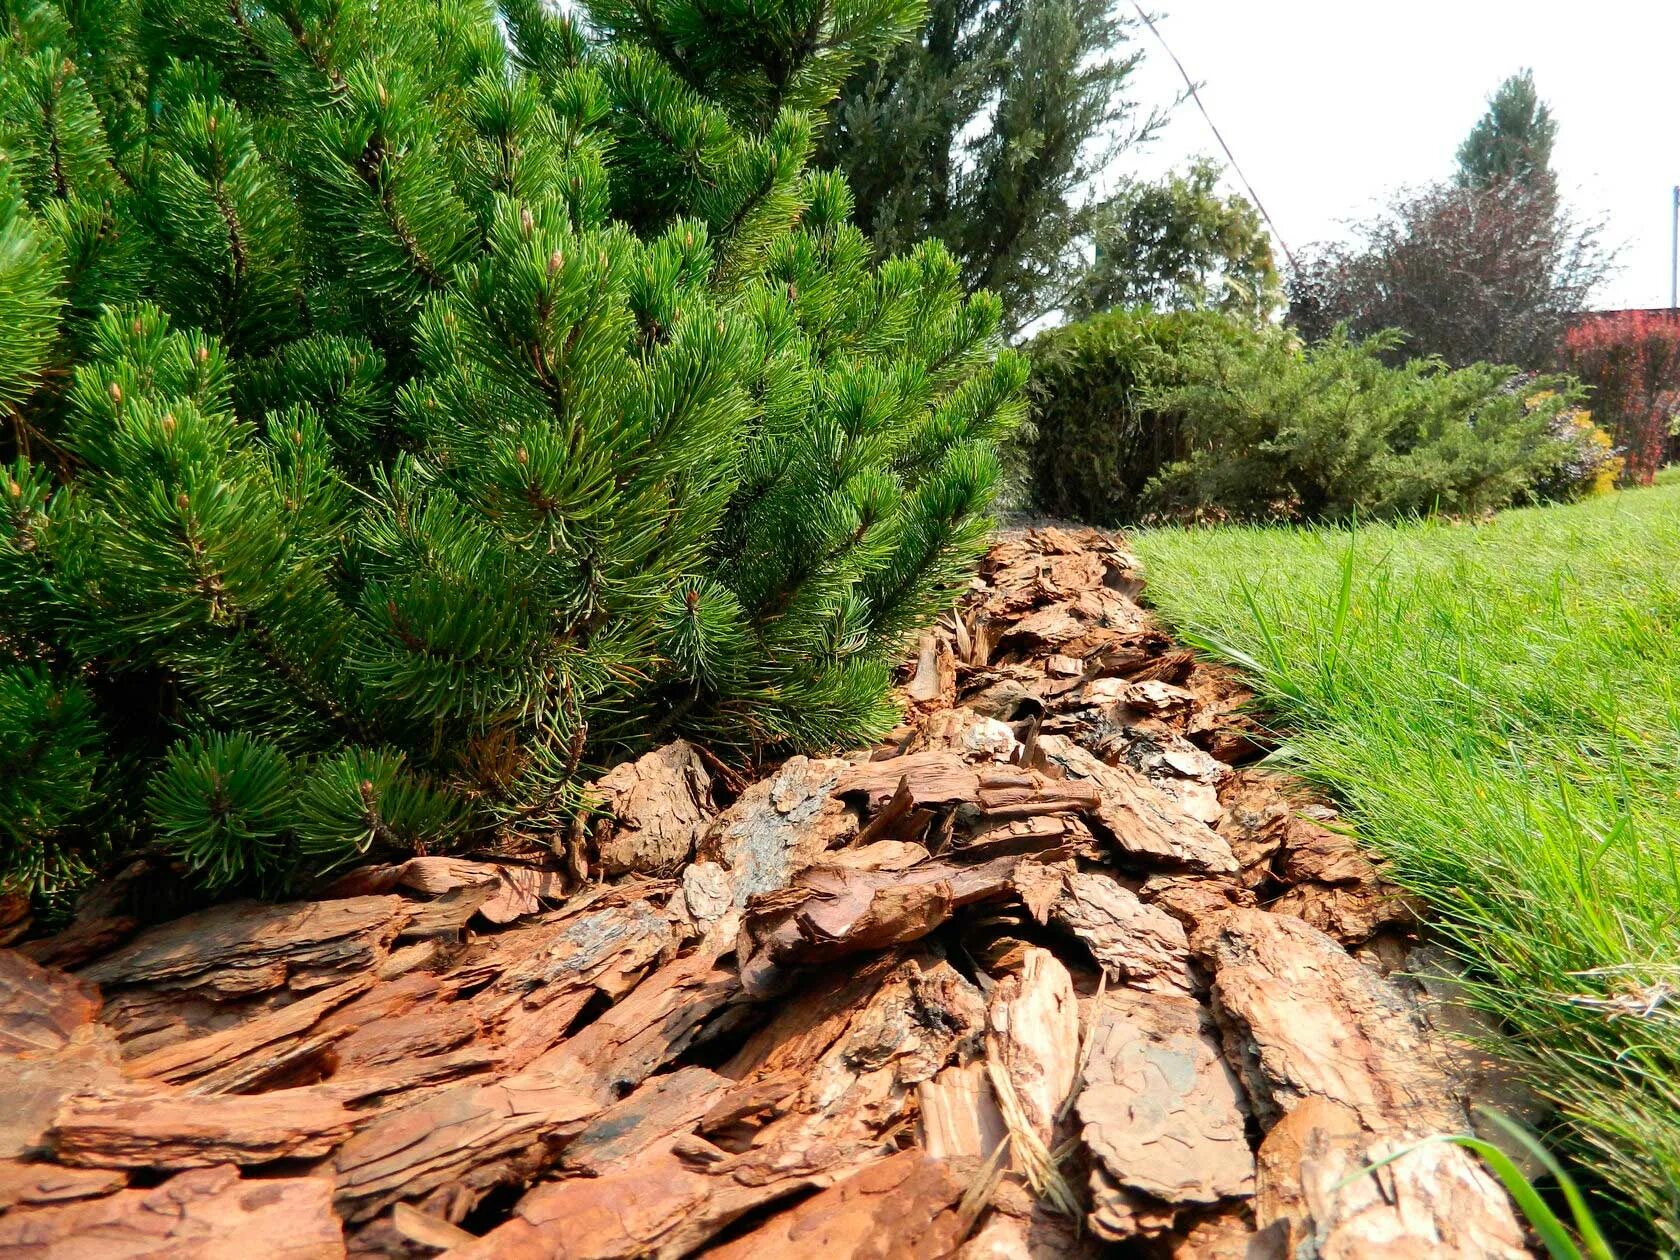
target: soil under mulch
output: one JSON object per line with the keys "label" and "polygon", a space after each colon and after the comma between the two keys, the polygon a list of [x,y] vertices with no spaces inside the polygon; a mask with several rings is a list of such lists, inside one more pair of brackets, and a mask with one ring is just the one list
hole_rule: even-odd
{"label": "soil under mulch", "polygon": [[1461,1149],[1437,1143],[1362,1178],[1360,1167],[1424,1134],[1461,1129],[1476,1066],[1437,1030],[1414,985],[1395,978],[1415,943],[1409,909],[1319,807],[1251,765],[1259,750],[1235,680],[1174,646],[1138,605],[1138,566],[1110,535],[1045,527],[1000,540],[958,614],[925,640],[904,681],[911,713],[889,745],[837,759],[796,758],[749,784],[705,751],[677,742],[603,777],[606,817],[530,862],[429,857],[358,870],[305,902],[227,904],[145,927],[132,905],[154,868],[94,893],[68,930],[0,951],[0,1253],[8,1257],[497,1257],[1067,1257],[1123,1251],[1174,1257],[1496,1257],[1528,1254],[1498,1185]]}

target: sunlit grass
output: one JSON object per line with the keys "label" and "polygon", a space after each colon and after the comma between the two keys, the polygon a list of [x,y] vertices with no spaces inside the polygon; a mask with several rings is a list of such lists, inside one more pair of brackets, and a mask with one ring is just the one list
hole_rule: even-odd
{"label": "sunlit grass", "polygon": [[1387,857],[1397,880],[1425,898],[1472,974],[1471,998],[1509,1030],[1511,1051],[1565,1122],[1560,1133],[1660,1246],[1680,1250],[1680,761],[1680,481],[1669,475],[1656,487],[1564,507],[1515,511],[1480,526],[1432,522],[1342,530],[1239,528],[1141,533],[1132,540],[1148,567],[1151,599],[1184,636],[1250,669],[1287,739],[1280,755],[1341,798],[1365,841]]}

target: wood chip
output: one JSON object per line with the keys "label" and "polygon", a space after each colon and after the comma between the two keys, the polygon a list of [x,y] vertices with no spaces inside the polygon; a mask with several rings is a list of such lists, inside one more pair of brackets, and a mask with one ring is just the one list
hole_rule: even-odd
{"label": "wood chip", "polygon": [[1261,1252],[1249,1250],[1255,1241],[1256,1234],[1250,1214],[1245,1210],[1232,1210],[1196,1220],[1173,1245],[1170,1260],[1267,1260]]}
{"label": "wood chip", "polygon": [[1080,1044],[1078,1008],[1068,970],[1046,949],[1028,949],[1021,970],[1000,980],[988,1002],[986,1047],[988,1060],[1004,1072],[1034,1134],[1048,1150],[1053,1140],[1056,1122],[1075,1083]]}
{"label": "wood chip", "polygon": [[756,1260],[763,1257],[800,1253],[837,1260],[930,1260],[951,1254],[967,1232],[957,1209],[973,1173],[973,1166],[932,1158],[911,1149],[867,1167],[773,1218],[764,1225],[706,1253],[710,1260]]}
{"label": "wood chip", "polygon": [[1247,1144],[1241,1087],[1221,1057],[1216,1034],[1200,1003],[1186,996],[1111,990],[1095,1003],[1089,1046],[1075,1109],[1082,1126],[1082,1139],[1095,1157],[1091,1188],[1094,1207],[1089,1223],[1100,1237],[1117,1240],[1169,1227],[1178,1208],[1211,1204],[1252,1193],[1255,1162]]}
{"label": "wood chip", "polygon": [[842,760],[793,757],[773,776],[752,785],[738,800],[709,824],[698,845],[698,858],[717,867],[728,896],[710,902],[741,910],[753,895],[785,888],[794,873],[818,860],[829,848],[840,846],[855,837],[859,827],[857,816],[832,795],[835,785],[852,764]]}
{"label": "wood chip", "polygon": [[1296,919],[1255,910],[1233,910],[1196,933],[1191,943],[1214,966],[1213,1009],[1223,1029],[1228,1055],[1237,1066],[1262,1121],[1269,1126],[1307,1098],[1323,1098],[1350,1108],[1370,1132],[1423,1134],[1460,1131],[1465,1117],[1451,1091],[1450,1076],[1431,1044],[1415,1006],[1394,985],[1348,955],[1331,938]]}
{"label": "wood chip", "polygon": [[573,1135],[628,1087],[635,1085],[685,1049],[707,1019],[716,1014],[738,994],[739,981],[733,967],[719,965],[734,938],[733,924],[727,923],[691,953],[662,968],[580,1032],[534,1059],[521,1073],[489,1083],[457,1085],[381,1117],[346,1141],[335,1154],[339,1210],[351,1221],[366,1220],[391,1203],[457,1183],[469,1198],[541,1168],[554,1158],[544,1141]]}
{"label": "wood chip", "polygon": [[906,749],[907,753],[931,751],[953,751],[973,763],[1010,763],[1015,760],[1021,745],[1013,728],[997,718],[984,715],[967,706],[940,710],[928,715],[919,722]]}
{"label": "wood chip", "polygon": [[116,1043],[109,1030],[93,1022],[100,1008],[98,993],[89,985],[62,972],[46,969],[16,952],[0,951],[0,1108],[0,1160],[43,1154],[52,1120],[65,1100],[87,1090],[118,1087],[123,1082]]}
{"label": "wood chip", "polygon": [[345,1260],[341,1227],[331,1208],[331,1181],[316,1176],[243,1181],[235,1168],[225,1165],[184,1172],[151,1189],[121,1191],[101,1198],[27,1211],[15,1211],[0,1218],[0,1253],[21,1260],[224,1260],[233,1255],[245,1260]]}
{"label": "wood chip", "polygon": [[10,946],[26,934],[32,925],[31,905],[27,896],[16,892],[0,893],[0,947]]}
{"label": "wood chip", "polygon": [[[879,961],[840,981],[806,990],[761,1031],[712,1082],[731,1083],[696,1132],[670,1128],[687,1120],[673,1093],[651,1080],[617,1108],[626,1122],[625,1141],[609,1137],[589,1162],[590,1173],[538,1185],[521,1200],[513,1216],[472,1246],[451,1253],[450,1260],[535,1260],[559,1255],[600,1260],[686,1256],[741,1216],[800,1191],[830,1186],[886,1155],[882,1135],[906,1122],[919,1085],[932,1076],[962,1040],[978,1032],[980,996],[950,966],[921,958],[900,962]],[[602,1132],[614,1128],[603,1111]]]}
{"label": "wood chip", "polygon": [[497,869],[496,864],[442,855],[432,855],[412,858],[398,863],[368,865],[348,871],[322,890],[319,895],[324,898],[343,898],[375,895],[403,888],[422,894],[436,896],[458,888],[494,881]]}
{"label": "wood chip", "polygon": [[[327,1014],[371,989],[377,981],[374,975],[362,975],[247,1020],[199,1037],[167,1045],[129,1061],[128,1074],[136,1079],[152,1079],[173,1084],[194,1084],[200,1093],[246,1090],[322,1052],[335,1038],[316,1029]],[[339,1036],[350,1031],[341,1027]]]}
{"label": "wood chip", "polygon": [[1413,1144],[1408,1139],[1373,1139],[1363,1129],[1357,1111],[1323,1098],[1306,1099],[1274,1127],[1261,1145],[1255,1210],[1260,1232],[1255,1243],[1263,1255],[1294,1256],[1307,1252],[1326,1260],[1514,1260],[1530,1255],[1504,1190],[1468,1151],[1445,1143],[1428,1144],[1361,1178],[1359,1170]]}
{"label": "wood chip", "polygon": [[1006,856],[975,864],[931,861],[897,871],[862,869],[830,865],[812,866],[801,872],[789,888],[754,899],[743,919],[740,953],[743,983],[749,993],[770,994],[786,979],[785,969],[920,940],[948,920],[956,908],[1012,893],[1015,872],[1027,858]]}
{"label": "wood chip", "polygon": [[629,873],[662,874],[672,872],[690,857],[701,829],[715,813],[710,778],[701,757],[690,743],[679,740],[608,771],[594,785],[610,822],[597,836],[597,856],[602,873],[610,876]]}
{"label": "wood chip", "polygon": [[127,1174],[119,1170],[69,1168],[50,1163],[26,1163],[6,1159],[0,1162],[0,1214],[19,1206],[32,1207],[102,1196],[123,1188],[127,1183]]}
{"label": "wood chip", "polygon": [[567,880],[559,871],[507,864],[497,864],[495,871],[495,885],[491,896],[478,906],[478,913],[492,925],[505,925],[540,913],[546,905],[563,899],[567,890]]}
{"label": "wood chip", "polygon": [[839,778],[833,790],[837,797],[860,797],[871,811],[884,807],[899,790],[901,784],[905,785],[914,807],[925,808],[977,801],[980,788],[980,773],[957,752],[950,750],[930,750],[848,768]]}
{"label": "wood chip", "polygon": [[476,1241],[476,1236],[448,1221],[402,1203],[393,1206],[391,1221],[392,1229],[406,1241],[434,1251],[441,1251]]}
{"label": "wood chip", "polygon": [[916,704],[948,706],[956,701],[956,659],[951,643],[944,634],[937,631],[928,631],[921,636],[914,673],[904,686],[905,694]]}
{"label": "wood chip", "polygon": [[57,971],[52,971],[13,951],[0,950],[0,1056],[50,1052],[65,1047],[77,1030],[90,1024],[100,1008],[99,994],[92,986]]}
{"label": "wood chip", "polygon": [[990,1158],[1007,1136],[1007,1129],[991,1089],[984,1063],[978,1061],[948,1067],[918,1086],[917,1099],[922,1133],[920,1145],[937,1158],[984,1161]]}
{"label": "wood chip", "polygon": [[1140,774],[1125,767],[1110,766],[1062,736],[1042,735],[1038,744],[1050,762],[1072,777],[1089,780],[1100,792],[1100,802],[1092,815],[1121,853],[1135,860],[1203,873],[1226,874],[1237,872],[1238,864],[1227,842],[1205,824],[1189,815]]}
{"label": "wood chip", "polygon": [[225,1164],[258,1165],[281,1159],[318,1157],[331,1153],[351,1132],[354,1115],[328,1094],[312,1087],[251,1095],[192,1096],[152,1092],[135,1095],[89,1094],[72,1098],[58,1111],[51,1136],[57,1161],[75,1167],[147,1169],[185,1169]]}
{"label": "wood chip", "polygon": [[1099,872],[1071,872],[1063,874],[1060,888],[1048,911],[1050,921],[1078,937],[1113,979],[1139,989],[1187,994],[1195,986],[1190,971],[1188,942],[1183,926],[1167,912],[1142,902],[1138,896],[1110,876]]}
{"label": "wood chip", "polygon": [[128,945],[81,970],[82,977],[106,987],[147,984],[154,987],[199,988],[217,993],[242,994],[278,986],[294,975],[363,969],[380,959],[408,921],[403,899],[389,895],[272,905],[245,902],[223,905],[147,930]]}

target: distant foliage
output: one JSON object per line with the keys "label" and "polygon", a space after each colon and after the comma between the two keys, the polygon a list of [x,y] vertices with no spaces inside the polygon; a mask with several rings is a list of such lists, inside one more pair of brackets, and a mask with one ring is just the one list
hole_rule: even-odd
{"label": "distant foliage", "polygon": [[[1564,444],[1568,451],[1566,459],[1556,470],[1540,479],[1533,488],[1532,497],[1544,501],[1559,501],[1585,498],[1613,492],[1626,470],[1626,460],[1617,447],[1613,435],[1595,422],[1592,412],[1583,407],[1572,407],[1555,413],[1552,420],[1552,435]],[[1529,395],[1529,406],[1539,406],[1549,395],[1544,390]]]}
{"label": "distant foliage", "polygon": [[1405,339],[1388,347],[1389,359],[1437,356],[1456,368],[1479,362],[1510,363],[1534,372],[1551,368],[1562,335],[1613,267],[1614,253],[1602,246],[1602,224],[1578,217],[1564,202],[1549,163],[1558,126],[1526,71],[1507,80],[1490,99],[1487,111],[1458,150],[1458,169],[1452,179],[1400,193],[1383,212],[1355,227],[1355,243],[1308,250],[1288,281],[1290,322],[1309,340],[1322,339],[1344,324],[1358,337],[1397,328]]}
{"label": "distant foliage", "polygon": [[1095,214],[1094,261],[1067,306],[1076,317],[1121,307],[1148,306],[1158,310],[1214,309],[1259,320],[1270,318],[1282,303],[1282,288],[1268,236],[1256,207],[1241,195],[1219,193],[1220,166],[1204,159],[1157,182],[1127,180]]}
{"label": "distant foliage", "polygon": [[1562,344],[1564,365],[1592,389],[1594,413],[1614,430],[1616,444],[1625,452],[1628,478],[1642,484],[1650,484],[1658,468],[1668,459],[1680,458],[1675,439],[1676,418],[1680,416],[1680,320],[1659,313],[1633,311],[1589,316],[1570,329]]}
{"label": "distant foliage", "polygon": [[1422,513],[1475,514],[1538,497],[1576,498],[1616,475],[1610,440],[1580,409],[1580,386],[1569,377],[1538,377],[1486,363],[1455,371],[1437,360],[1386,363],[1397,337],[1391,331],[1357,342],[1341,329],[1317,345],[1305,346],[1291,332],[1205,312],[1165,314],[1136,310],[1112,312],[1044,334],[1031,344],[1034,436],[1028,457],[1037,505],[1047,512],[1103,523],[1156,519],[1318,520]]}
{"label": "distant foliage", "polygon": [[1436,356],[1457,367],[1486,360],[1539,371],[1552,363],[1562,335],[1608,273],[1612,259],[1600,245],[1597,226],[1577,221],[1549,187],[1506,179],[1481,188],[1446,182],[1403,194],[1384,213],[1356,228],[1357,244],[1331,246],[1303,255],[1301,265],[1289,278],[1289,320],[1308,340],[1325,338],[1340,323],[1359,337],[1398,328],[1405,336],[1386,347],[1390,359]]}

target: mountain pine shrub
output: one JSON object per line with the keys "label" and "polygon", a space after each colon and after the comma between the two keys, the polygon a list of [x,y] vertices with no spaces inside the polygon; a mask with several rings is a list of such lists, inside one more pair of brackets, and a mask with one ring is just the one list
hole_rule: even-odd
{"label": "mountain pine shrub", "polygon": [[915,23],[912,0],[599,0],[575,21],[533,0],[0,0],[0,454],[0,881],[40,893],[69,885],[108,850],[159,845],[208,887],[278,888],[370,852],[551,838],[579,818],[583,772],[679,733],[736,750],[825,747],[878,735],[893,722],[888,673],[908,633],[951,601],[985,535],[999,437],[1019,413],[1024,361],[997,348],[998,302],[963,296],[952,257],[932,244],[877,264],[839,176],[807,167],[817,119],[846,75]]}

